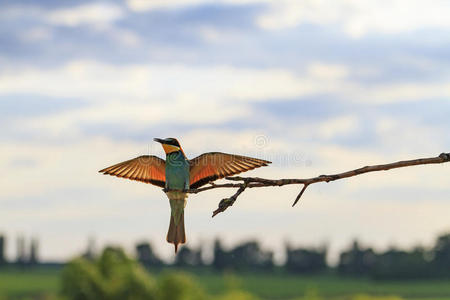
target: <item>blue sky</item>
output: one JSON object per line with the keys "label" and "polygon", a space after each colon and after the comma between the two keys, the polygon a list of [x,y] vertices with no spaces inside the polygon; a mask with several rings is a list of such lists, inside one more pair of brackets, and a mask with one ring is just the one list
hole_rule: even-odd
{"label": "blue sky", "polygon": [[[450,4],[446,1],[434,1],[432,5],[419,1],[295,1],[249,0],[91,1],[9,1],[0,1],[0,164],[6,175],[0,183],[0,231],[9,236],[8,253],[11,258],[15,250],[13,239],[20,234],[41,239],[40,254],[45,259],[67,259],[85,248],[88,236],[96,236],[99,247],[108,243],[122,244],[131,252],[136,241],[149,239],[162,257],[172,259],[172,249],[165,241],[170,208],[165,195],[156,187],[99,175],[96,171],[111,164],[149,153],[163,156],[163,150],[152,141],[153,137],[177,136],[190,158],[207,151],[222,151],[262,157],[275,162],[269,167],[248,173],[263,177],[306,177],[342,171],[366,165],[419,157],[435,156],[450,149],[450,20]],[[248,238],[260,239],[264,247],[275,249],[280,260],[285,240],[300,246],[316,246],[328,241],[331,259],[355,237],[382,250],[390,246],[409,247],[421,242],[430,244],[436,235],[449,230],[449,166],[426,166],[369,175],[311,187],[298,207],[289,208],[299,187],[274,188],[246,192],[230,210],[214,219],[209,218],[218,201],[233,191],[213,191],[190,197],[186,217],[189,245],[210,247],[213,237],[223,237],[229,247]]]}

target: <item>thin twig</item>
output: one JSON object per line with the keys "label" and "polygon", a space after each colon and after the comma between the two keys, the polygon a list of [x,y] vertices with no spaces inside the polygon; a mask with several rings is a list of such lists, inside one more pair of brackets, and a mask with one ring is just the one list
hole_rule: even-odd
{"label": "thin twig", "polygon": [[300,199],[301,197],[305,191],[309,184],[304,184],[304,185],[302,189],[298,195],[297,196],[293,204],[292,203],[292,207],[294,207]]}
{"label": "thin twig", "polygon": [[220,213],[226,210],[228,207],[233,205],[239,195],[247,188],[247,184],[245,182],[237,191],[234,195],[229,198],[225,198],[221,200],[218,207],[213,213],[212,217],[213,217],[219,213]]}
{"label": "thin twig", "polygon": [[204,187],[196,189],[191,189],[186,192],[191,193],[198,193],[217,188],[238,188],[237,192],[232,197],[223,199],[220,201],[218,209],[214,211],[213,216],[214,216],[221,212],[225,211],[228,207],[233,205],[239,195],[247,188],[251,188],[277,186],[281,186],[295,184],[303,184],[304,186],[296,198],[292,206],[293,206],[298,202],[308,186],[315,183],[322,182],[328,182],[355,176],[371,172],[387,170],[418,165],[435,164],[450,162],[450,153],[441,153],[439,156],[430,158],[424,158],[411,160],[399,161],[393,163],[367,166],[341,173],[329,175],[322,175],[315,177],[303,179],[269,179],[254,177],[239,177],[241,176],[225,177],[226,180],[238,182],[239,183],[232,183],[216,184],[212,182],[208,185]]}

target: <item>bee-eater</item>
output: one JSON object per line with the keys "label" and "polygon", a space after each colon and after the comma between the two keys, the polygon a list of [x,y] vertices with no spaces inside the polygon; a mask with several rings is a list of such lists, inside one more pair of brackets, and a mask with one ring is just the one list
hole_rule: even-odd
{"label": "bee-eater", "polygon": [[161,143],[166,155],[166,161],[156,156],[150,155],[144,155],[112,166],[99,171],[101,173],[143,182],[152,184],[164,188],[164,191],[169,199],[171,210],[170,224],[167,236],[167,241],[174,244],[176,253],[179,245],[186,242],[184,222],[184,209],[186,205],[187,194],[187,190],[197,188],[212,181],[263,166],[267,166],[270,162],[265,160],[243,156],[216,152],[205,153],[191,160],[187,158],[178,141],[174,138],[170,138],[162,139],[156,138],[153,140]]}

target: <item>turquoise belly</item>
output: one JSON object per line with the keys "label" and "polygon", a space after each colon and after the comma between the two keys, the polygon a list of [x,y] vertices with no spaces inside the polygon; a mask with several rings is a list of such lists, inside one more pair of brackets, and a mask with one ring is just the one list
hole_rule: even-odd
{"label": "turquoise belly", "polygon": [[190,166],[188,161],[181,152],[174,152],[166,155],[166,167],[165,171],[166,175],[166,188],[170,190],[182,190],[189,189],[189,172]]}

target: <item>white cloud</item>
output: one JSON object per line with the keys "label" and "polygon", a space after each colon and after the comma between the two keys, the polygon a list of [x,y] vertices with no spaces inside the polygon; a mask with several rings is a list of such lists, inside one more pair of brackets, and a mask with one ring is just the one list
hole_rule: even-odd
{"label": "white cloud", "polygon": [[[450,28],[450,20],[448,16],[450,12],[450,2],[443,0],[434,1],[431,6],[427,1],[415,0],[383,0],[379,1],[363,0],[343,0],[339,1],[311,0],[300,1],[294,0],[220,0],[221,3],[236,5],[241,5],[251,3],[259,3],[267,5],[267,9],[256,18],[255,22],[263,28],[273,30],[297,26],[301,24],[312,24],[336,26],[352,37],[358,38],[372,32],[379,33],[392,34],[424,28]],[[213,3],[218,1],[206,0],[175,0],[171,1],[157,0],[153,1],[139,0],[127,0],[128,5],[132,10],[141,11],[156,9],[174,9],[179,7]]]}
{"label": "white cloud", "polygon": [[[374,102],[381,103],[385,103],[401,101],[411,101],[423,99],[444,98],[450,98],[450,81],[437,83],[435,82],[428,83],[424,82],[416,83],[390,83],[379,86],[374,86],[367,90],[365,94],[367,98]],[[364,92],[361,89],[361,97]]]}
{"label": "white cloud", "polygon": [[355,116],[351,115],[349,116],[342,116],[332,119],[326,121],[320,124],[318,130],[320,136],[325,139],[334,138],[342,136],[348,136],[357,131],[359,126],[359,119]]}
{"label": "white cloud", "polygon": [[287,27],[292,27],[302,23],[311,23],[323,25],[336,22],[342,13],[339,2],[335,1],[298,1],[282,0],[280,1],[261,1],[268,3],[270,9],[266,10],[266,12],[258,17],[256,21],[262,28],[271,29],[279,29]]}
{"label": "white cloud", "polygon": [[235,101],[239,102],[258,101],[270,99],[294,99],[305,96],[329,94],[336,98],[348,101],[368,103],[386,103],[450,97],[450,82],[443,77],[440,82],[414,82],[367,84],[355,82],[349,78],[351,74],[358,74],[359,69],[351,69],[343,65],[327,64],[312,62],[301,75],[285,69],[261,69],[241,68],[221,65],[205,66],[191,66],[170,64],[120,65],[112,65],[90,61],[73,61],[63,66],[50,69],[39,69],[33,68],[19,69],[5,68],[0,75],[0,94],[19,93],[32,93],[54,97],[67,97],[91,100],[94,103],[111,103],[123,101],[132,107],[131,103],[166,103],[170,101],[177,103],[201,103],[215,101]]}
{"label": "white cloud", "polygon": [[300,24],[307,23],[338,26],[351,36],[357,38],[371,32],[391,34],[423,28],[450,28],[450,21],[448,17],[450,10],[450,3],[446,1],[436,1],[431,5],[427,2],[416,0],[374,1],[366,0],[320,1],[307,1],[283,0],[281,1],[270,1],[270,10],[258,17],[257,22],[261,27],[268,29],[278,29],[296,26]]}
{"label": "white cloud", "polygon": [[[268,6],[263,12],[255,17],[255,23],[262,28],[270,30],[275,30],[297,26],[301,24],[313,24],[337,27],[351,37],[358,38],[370,33],[394,34],[414,30],[431,28],[450,29],[450,19],[446,16],[450,15],[450,2],[443,0],[435,0],[432,5],[420,0],[394,0],[390,1],[350,0],[335,1],[317,0],[313,1],[279,0],[219,0],[220,3],[232,5],[263,4]],[[9,6],[1,14],[3,18],[16,18],[20,16],[42,18],[48,23],[69,26],[78,26],[82,24],[88,24],[100,28],[108,25],[125,16],[124,8],[111,3],[90,3],[68,8],[46,11],[36,7]],[[159,0],[128,0],[127,4],[130,9],[136,11],[144,11],[156,9],[176,9],[180,7],[217,3],[217,1],[207,0],[173,0],[169,1]],[[215,39],[217,34],[209,29],[201,33],[208,39]]]}
{"label": "white cloud", "polygon": [[93,3],[89,4],[84,4],[67,8],[61,9],[46,10],[37,6],[22,6],[20,5],[8,6],[0,11],[0,19],[5,20],[11,20],[30,19],[41,22],[40,26],[23,29],[20,33],[20,38],[25,42],[48,41],[54,37],[52,26],[59,25],[74,27],[84,25],[89,25],[92,29],[103,35],[108,37],[118,44],[130,47],[136,47],[140,45],[141,39],[135,32],[115,26],[114,22],[125,16],[125,10],[120,6],[110,3]]}
{"label": "white cloud", "polygon": [[[136,101],[145,101],[158,99],[164,101],[177,99],[181,97],[206,101],[226,99],[234,99],[248,101],[263,100],[273,98],[291,98],[335,89],[338,85],[335,74],[336,65],[331,67],[331,76],[322,74],[318,77],[316,67],[313,67],[313,76],[300,76],[284,69],[254,69],[225,66],[191,67],[180,65],[160,65],[156,64],[115,66],[89,61],[76,61],[57,68],[44,70],[31,68],[19,71],[9,70],[0,75],[0,93],[29,92],[55,97],[66,95],[76,98],[90,99],[95,102],[119,100]],[[321,64],[322,72],[326,67]]]}
{"label": "white cloud", "polygon": [[333,80],[342,79],[349,75],[349,70],[346,66],[338,64],[328,64],[313,62],[308,67],[308,74],[313,77],[323,80]]}
{"label": "white cloud", "polygon": [[169,1],[161,0],[153,0],[149,1],[145,0],[127,0],[127,3],[130,9],[137,11],[145,11],[155,9],[170,9],[185,6],[203,4],[208,3],[212,3],[212,0],[173,0]]}
{"label": "white cloud", "polygon": [[130,9],[136,11],[145,11],[157,9],[174,9],[182,7],[199,5],[223,3],[227,4],[242,5],[251,3],[268,2],[271,0],[172,0],[168,1],[162,0],[150,0],[152,1],[144,0],[127,0],[127,4]]}
{"label": "white cloud", "polygon": [[138,47],[141,43],[141,38],[137,34],[132,31],[124,29],[116,28],[112,27],[107,29],[107,31],[110,36],[119,44],[124,45],[131,47]]}
{"label": "white cloud", "polygon": [[121,7],[110,3],[91,3],[63,9],[54,10],[47,13],[47,19],[50,23],[69,26],[78,26],[82,24],[101,25],[108,24],[123,17],[124,13]]}
{"label": "white cloud", "polygon": [[[58,98],[79,100],[88,104],[55,114],[13,119],[9,125],[31,132],[37,131],[49,138],[57,138],[62,136],[77,138],[81,133],[80,124],[110,123],[125,124],[139,131],[142,126],[151,126],[166,122],[192,125],[219,124],[240,119],[251,118],[250,102],[271,99],[295,99],[303,96],[328,94],[336,98],[352,102],[375,103],[386,103],[424,99],[450,97],[450,83],[385,84],[365,87],[349,81],[349,75],[354,71],[342,65],[330,65],[314,62],[307,66],[305,74],[298,74],[282,69],[261,69],[239,68],[226,66],[192,67],[181,65],[164,65],[158,64],[136,65],[119,65],[115,66],[91,61],[75,61],[62,66],[50,69],[5,69],[0,75],[0,95],[9,95],[17,93],[33,94]],[[354,115],[337,117],[318,124],[310,124],[308,129],[304,127],[295,134],[301,137],[309,138],[331,139],[341,135],[349,136],[357,130],[359,121]],[[414,133],[397,136],[403,129],[396,123],[397,129],[386,135],[386,141],[393,137],[392,145],[401,138],[405,145],[417,144],[415,136],[421,132],[419,127]],[[277,127],[277,120],[268,120],[273,128]],[[385,130],[387,125],[379,124],[379,130]],[[427,150],[435,149],[430,142]],[[420,135],[425,136],[433,131],[427,131]],[[423,149],[422,144],[414,146]]]}

